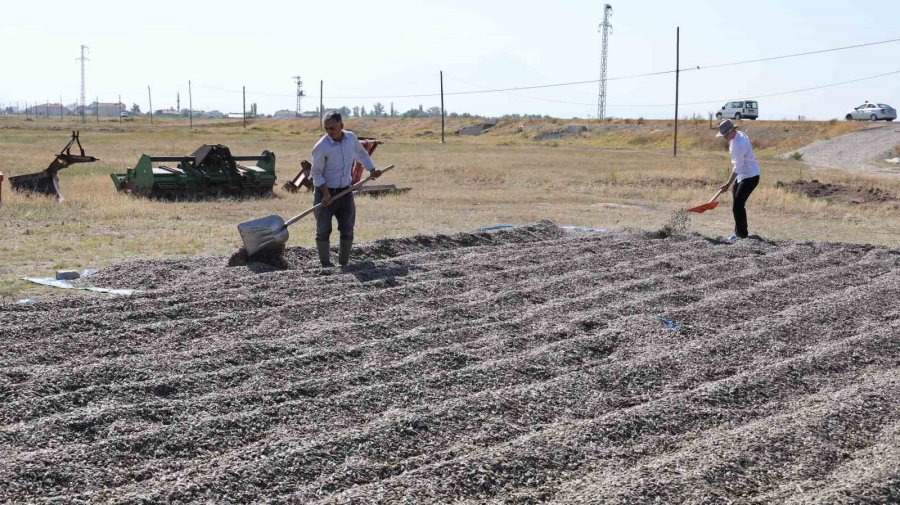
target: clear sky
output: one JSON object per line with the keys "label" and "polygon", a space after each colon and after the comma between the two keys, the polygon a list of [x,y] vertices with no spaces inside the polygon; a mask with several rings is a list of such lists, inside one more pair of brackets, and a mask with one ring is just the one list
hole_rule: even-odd
{"label": "clear sky", "polygon": [[[398,110],[439,105],[439,97],[401,97],[439,92],[439,71],[443,70],[446,93],[598,79],[603,1],[564,0],[536,3],[506,0],[275,1],[231,2],[159,0],[139,3],[98,0],[60,1],[33,0],[25,2],[4,1],[0,39],[0,103],[74,101],[80,92],[79,45],[90,46],[87,74],[87,100],[122,101],[147,109],[147,85],[152,87],[154,109],[174,107],[178,91],[186,109],[189,78],[193,83],[194,109],[241,111],[241,86],[247,86],[248,103],[258,103],[260,113],[295,108],[293,75],[302,75],[308,96],[302,107],[311,111],[318,104],[319,80],[325,81],[325,108],[393,102]],[[730,1],[613,0],[608,71],[609,78],[675,69],[675,26],[681,27],[681,69],[701,67],[681,74],[680,115],[708,114],[730,99],[757,98],[763,119],[844,117],[845,111],[867,100],[900,106],[900,74],[802,93],[768,97],[764,95],[840,82],[900,70],[900,42],[789,59],[713,69],[703,66],[900,38],[900,1],[828,2],[807,0],[734,2]],[[446,110],[498,116],[507,113],[547,114],[559,117],[588,117],[596,114],[597,83],[536,90],[446,97]],[[674,75],[608,81],[608,116],[664,118],[674,114]]]}

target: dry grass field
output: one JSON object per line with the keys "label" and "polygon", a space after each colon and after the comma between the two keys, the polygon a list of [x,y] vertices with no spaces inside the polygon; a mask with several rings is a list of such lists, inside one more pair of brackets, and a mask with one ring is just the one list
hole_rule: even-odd
{"label": "dry grass field", "polygon": [[[599,122],[555,120],[502,121],[489,132],[475,138],[448,134],[446,144],[439,144],[440,122],[435,120],[350,119],[347,128],[386,140],[373,157],[380,164],[394,163],[399,167],[382,181],[414,188],[408,194],[378,199],[359,198],[358,241],[425,233],[465,231],[500,223],[521,224],[549,218],[558,223],[603,228],[659,229],[677,209],[707,200],[728,174],[727,151],[705,121],[683,123],[679,130],[681,150],[677,159],[671,154],[671,121],[620,120]],[[36,290],[18,279],[25,275],[49,275],[54,269],[104,266],[124,259],[229,254],[238,247],[237,223],[273,213],[288,217],[310,206],[310,195],[277,191],[274,198],[248,201],[168,202],[139,199],[116,193],[108,174],[134,164],[142,153],[165,155],[187,154],[203,143],[226,143],[235,154],[257,154],[265,148],[276,152],[279,184],[294,174],[319,135],[317,121],[259,120],[242,129],[239,121],[197,122],[190,132],[182,121],[162,121],[152,128],[145,120],[80,124],[53,120],[31,121],[0,119],[0,168],[7,177],[42,170],[68,139],[68,130],[79,127],[87,153],[101,158],[97,163],[73,166],[60,173],[65,202],[58,204],[49,199],[12,193],[5,181],[0,217],[0,298],[18,297]],[[774,159],[777,154],[789,152],[817,139],[835,136],[861,127],[860,123],[838,122],[755,122],[742,124],[755,142],[764,173],[762,185],[750,201],[751,232],[777,239],[845,241],[900,245],[900,212],[896,201],[860,205],[807,198],[775,184],[809,178],[883,190],[900,196],[900,179],[862,177],[839,173],[810,173],[800,161]],[[709,235],[730,235],[731,217],[727,205],[692,219],[692,230]],[[308,218],[291,228],[291,245],[311,245],[313,220]],[[575,123],[589,126],[591,131],[539,142],[535,137]],[[478,120],[448,120],[448,133]]]}

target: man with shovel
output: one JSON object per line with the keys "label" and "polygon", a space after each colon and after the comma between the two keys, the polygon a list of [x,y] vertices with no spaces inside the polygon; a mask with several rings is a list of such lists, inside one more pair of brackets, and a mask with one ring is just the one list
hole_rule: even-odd
{"label": "man with shovel", "polygon": [[719,188],[721,192],[727,191],[734,182],[733,193],[733,212],[735,223],[735,235],[728,239],[732,241],[748,237],[748,225],[745,204],[751,194],[758,185],[760,178],[760,169],[754,155],[749,137],[743,132],[739,132],[731,120],[725,119],[719,123],[717,137],[722,137],[728,142],[732,163],[732,172],[728,181]]}
{"label": "man with shovel", "polygon": [[324,116],[323,127],[326,133],[316,144],[312,151],[312,162],[311,175],[314,189],[314,204],[324,204],[314,211],[316,222],[316,247],[322,267],[332,267],[330,256],[330,237],[332,230],[332,218],[337,218],[340,235],[339,264],[343,266],[348,264],[353,241],[356,209],[352,192],[335,200],[331,197],[351,187],[351,171],[354,161],[358,161],[376,178],[381,175],[354,133],[343,129],[342,115],[337,112],[330,112]]}

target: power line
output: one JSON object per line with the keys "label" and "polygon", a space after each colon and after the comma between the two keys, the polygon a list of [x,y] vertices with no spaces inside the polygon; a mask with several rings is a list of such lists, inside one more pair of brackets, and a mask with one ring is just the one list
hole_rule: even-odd
{"label": "power line", "polygon": [[[804,92],[827,88],[868,80],[893,75],[900,74],[900,70],[896,70],[894,71],[865,77],[846,81],[811,87],[762,95],[756,95],[757,98],[764,98]],[[731,100],[730,98],[711,101],[687,103],[681,105],[700,105],[721,103],[722,101]],[[667,104],[667,106],[671,106],[673,104]]]}
{"label": "power line", "polygon": [[[806,56],[900,42],[900,38],[894,38],[880,41],[783,55],[702,66],[698,65],[688,68],[682,68],[677,71],[684,72],[697,71],[732,66]],[[599,83],[600,79],[592,79],[588,80],[574,81],[536,85],[450,92],[444,92],[445,96],[453,96],[533,90]],[[383,99],[439,97],[441,93],[422,93],[418,94],[390,95],[355,96],[329,96],[328,99]],[[674,74],[676,69],[610,77],[606,81],[622,80],[663,75]],[[223,92],[236,93],[242,93],[242,90],[235,90],[199,83],[198,85]],[[295,97],[295,95],[258,92],[254,92],[253,95],[273,97]],[[594,105],[575,102],[567,102],[572,104],[587,105]],[[660,105],[635,105],[638,106],[664,106]]]}
{"label": "power line", "polygon": [[[594,104],[589,104],[581,102],[575,102],[564,100],[533,96],[529,95],[525,95],[504,91],[503,94],[514,97],[546,102],[566,104],[577,105],[596,105]],[[490,89],[486,86],[482,85],[462,79],[458,77],[451,77],[448,79],[459,82],[478,88],[485,90]]]}
{"label": "power line", "polygon": [[[719,68],[738,65],[783,59],[832,52],[871,46],[897,42],[900,41],[900,38],[896,38],[887,40],[828,49],[804,52],[778,56],[755,59],[713,65],[703,66],[700,68],[705,69]],[[682,69],[683,72],[691,69]]]}
{"label": "power line", "polygon": [[[756,98],[765,98],[799,93],[838,86],[893,75],[900,74],[900,69],[895,71],[869,76],[851,80],[810,87],[760,95],[752,95]],[[627,104],[609,105],[616,107],[669,107],[674,106],[674,102],[664,104]],[[702,105],[717,104],[734,99],[732,97],[699,102],[680,103],[680,105]],[[592,105],[594,104],[575,102],[565,102],[574,105]]]}
{"label": "power line", "polygon": [[[893,43],[900,42],[900,37],[879,41],[811,51],[702,66],[696,65],[690,68],[679,69],[682,72],[696,71],[806,56]],[[598,83],[599,79],[545,84],[541,85],[511,87],[451,92],[444,93],[445,96],[453,96],[508,92],[571,86]],[[421,93],[416,94],[368,96],[330,96],[329,99],[337,100],[364,99],[428,98],[439,97],[440,93]],[[807,88],[768,95],[756,95],[760,97],[776,96],[784,94],[794,93],[855,82],[894,74],[896,71],[883,74],[811,88]],[[674,74],[676,70],[667,70],[627,75],[607,78],[608,81]],[[511,95],[531,99],[559,103],[577,105],[596,105],[586,103],[516,95]],[[228,93],[242,93],[242,90],[236,90],[200,83],[196,84],[202,87]],[[254,95],[281,98],[285,97],[296,98],[295,94],[253,92]],[[670,106],[674,104],[650,104],[612,105],[608,106],[621,107],[629,106],[640,107],[655,107]],[[715,101],[687,103],[683,105],[697,105],[715,103],[722,100]],[[87,59],[82,53],[81,61],[83,66]],[[82,109],[86,104],[82,97]],[[308,99],[319,97],[307,95]]]}
{"label": "power line", "polygon": [[[900,69],[895,71],[873,75],[851,80],[810,87],[761,95],[754,95],[755,98],[765,98],[792,94],[838,86],[857,82],[879,78],[897,74],[900,74]],[[596,105],[591,103],[560,100],[508,93],[503,93],[514,97],[558,103],[573,105],[588,106]],[[665,103],[663,104],[607,104],[608,107],[672,107],[675,103]],[[698,102],[679,103],[681,105],[701,105],[716,104],[733,99],[733,97]],[[457,78],[453,80],[456,80],[477,87],[481,87],[476,84]]]}
{"label": "power line", "polygon": [[[900,37],[881,41],[806,52],[789,54],[756,59],[739,61],[703,66],[698,65],[688,68],[678,69],[682,72],[694,71],[768,61],[839,51],[884,44],[900,42]],[[464,95],[540,89],[599,83],[600,79],[575,81],[528,86],[522,86],[490,89],[475,91],[466,91],[443,93],[447,95]],[[401,98],[422,98],[440,96],[434,92],[426,94],[417,94],[386,96],[342,96],[328,97],[334,99],[378,99]],[[620,76],[607,78],[607,81],[620,80],[663,75],[674,74],[676,69]]]}

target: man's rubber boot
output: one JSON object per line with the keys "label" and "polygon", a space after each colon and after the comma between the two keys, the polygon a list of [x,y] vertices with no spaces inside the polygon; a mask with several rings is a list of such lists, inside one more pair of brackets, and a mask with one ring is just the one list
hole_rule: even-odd
{"label": "man's rubber boot", "polygon": [[322,267],[332,267],[334,266],[330,259],[330,246],[329,242],[325,241],[316,241],[316,245],[318,254]]}
{"label": "man's rubber boot", "polygon": [[341,240],[339,250],[339,264],[342,266],[346,266],[349,262],[353,241],[351,240]]}

